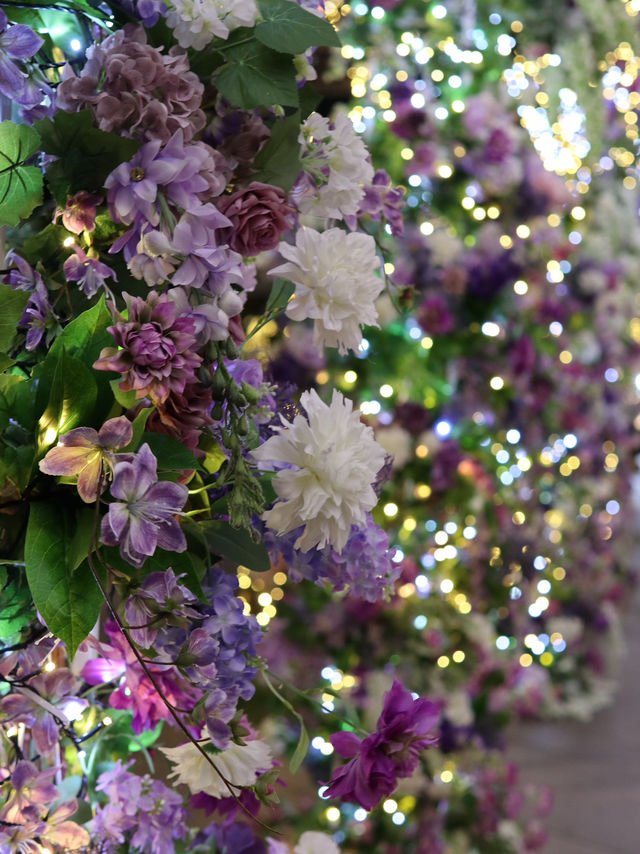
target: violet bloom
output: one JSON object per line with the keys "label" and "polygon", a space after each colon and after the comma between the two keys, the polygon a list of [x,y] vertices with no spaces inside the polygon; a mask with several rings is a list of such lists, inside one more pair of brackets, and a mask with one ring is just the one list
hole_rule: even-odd
{"label": "violet bloom", "polygon": [[159,186],[168,184],[184,169],[184,161],[178,156],[174,156],[162,149],[162,141],[157,139],[145,144],[130,161],[119,165],[106,179],[105,186],[108,190],[108,203],[111,216],[117,222],[132,224],[137,213],[154,225],[159,224],[159,215],[155,205]]}
{"label": "violet bloom", "polygon": [[101,538],[106,545],[119,545],[122,557],[134,566],[141,567],[147,556],[153,555],[157,547],[170,551],[183,552],[187,546],[185,536],[175,516],[180,513],[188,497],[188,489],[185,485],[167,481],[157,482],[157,460],[145,442],[131,462],[116,463],[111,491],[112,496],[119,500],[110,504],[107,515],[102,519]]}
{"label": "violet bloom", "polygon": [[123,294],[128,311],[128,320],[117,314],[118,322],[109,328],[118,348],[104,348],[93,367],[98,370],[116,371],[124,375],[118,387],[124,391],[135,390],[138,398],[148,396],[155,403],[163,403],[171,392],[180,394],[184,392],[186,384],[195,381],[195,371],[202,362],[202,357],[192,351],[196,344],[194,321],[187,317],[177,317],[178,311],[173,300],[154,291],[149,294],[147,300]]}
{"label": "violet bloom", "polygon": [[42,92],[36,87],[31,85],[27,74],[20,70],[13,60],[24,61],[35,55],[43,44],[43,39],[34,32],[30,27],[20,24],[9,25],[5,12],[0,8],[0,93],[19,104],[28,107],[33,107],[39,104],[42,99]]}
{"label": "violet bloom", "polygon": [[108,266],[97,259],[88,256],[80,246],[73,245],[74,253],[64,262],[63,269],[66,280],[78,283],[81,291],[89,298],[95,295],[102,286],[108,291],[105,280],[111,278],[117,281],[116,273]]}
{"label": "violet bloom", "polygon": [[40,285],[44,288],[44,282],[40,273],[32,268],[26,260],[20,256],[11,248],[7,253],[5,261],[6,265],[10,268],[7,273],[3,276],[2,281],[10,286],[14,289],[32,292]]}
{"label": "violet bloom", "polygon": [[170,568],[164,571],[152,573],[146,577],[142,585],[127,601],[125,607],[125,615],[128,625],[135,627],[130,630],[131,636],[136,643],[145,648],[151,647],[156,639],[160,625],[167,621],[173,626],[187,626],[190,620],[198,619],[201,615],[189,605],[198,605],[198,600],[191,591],[180,583],[173,570]]}
{"label": "violet bloom", "polygon": [[18,326],[22,328],[27,327],[25,348],[30,351],[34,350],[43,340],[48,345],[59,328],[58,318],[53,309],[48,299],[48,294],[45,285],[38,282],[34,291],[31,295]]}
{"label": "violet bloom", "polygon": [[414,699],[410,691],[405,690],[397,679],[385,697],[383,709],[377,723],[376,732],[361,740],[352,732],[342,732],[331,735],[330,740],[337,752],[351,761],[335,771],[326,791],[325,797],[339,797],[344,801],[356,802],[368,810],[372,810],[382,798],[389,796],[395,789],[398,777],[410,777],[418,765],[420,752],[437,743],[438,737],[431,732],[437,724],[440,713],[439,705],[425,699]]}

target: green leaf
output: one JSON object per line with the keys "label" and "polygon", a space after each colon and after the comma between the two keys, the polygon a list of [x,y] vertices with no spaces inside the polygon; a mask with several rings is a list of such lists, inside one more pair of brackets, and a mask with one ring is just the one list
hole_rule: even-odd
{"label": "green leaf", "polygon": [[301,726],[300,735],[296,748],[291,758],[289,765],[291,773],[294,774],[298,771],[307,755],[309,746],[309,737],[305,726],[301,718],[299,718]]}
{"label": "green leaf", "polygon": [[63,434],[76,427],[90,425],[98,397],[98,388],[92,372],[79,359],[69,356],[63,348],[60,353],[53,354],[53,349],[48,355],[39,374],[36,406],[42,414],[39,419],[37,441],[39,454],[43,454]]}
{"label": "green leaf", "polygon": [[67,194],[83,189],[90,191],[102,191],[105,179],[118,165],[131,159],[141,145],[136,141],[97,129],[90,109],[68,114],[60,109],[52,119],[42,119],[34,123],[41,137],[41,147],[47,153],[59,157],[46,171],[46,179],[52,193],[60,205],[65,203]]}
{"label": "green leaf", "polygon": [[4,640],[17,634],[30,623],[34,616],[34,610],[31,595],[26,580],[24,572],[21,567],[13,566],[0,566],[0,639]]}
{"label": "green leaf", "polygon": [[257,572],[262,572],[270,570],[270,559],[265,546],[261,543],[254,543],[247,529],[235,529],[225,521],[219,520],[198,523],[212,551],[218,555]]}
{"label": "green leaf", "polygon": [[301,171],[300,148],[298,137],[300,130],[300,114],[297,110],[293,115],[284,120],[276,121],[271,130],[271,136],[255,159],[255,165],[257,172],[255,179],[264,183],[273,184],[287,191],[291,188]]}
{"label": "green leaf", "polygon": [[253,109],[260,106],[270,106],[275,104],[297,107],[299,103],[295,72],[292,58],[287,58],[252,39],[246,43],[225,47],[224,54],[227,61],[216,73],[213,80],[220,93],[235,106],[246,109]]}
{"label": "green leaf", "polygon": [[123,391],[118,387],[123,378],[119,377],[109,382],[114,398],[123,408],[128,409],[134,406],[139,399],[137,396],[135,389],[127,392]]}
{"label": "green leaf", "polygon": [[158,469],[168,471],[181,471],[199,468],[199,463],[192,451],[185,447],[177,440],[167,435],[158,433],[144,433],[141,440],[148,444],[152,452],[158,458]]}
{"label": "green leaf", "polygon": [[28,216],[36,206],[42,203],[42,174],[40,168],[24,164],[26,160],[38,151],[40,143],[39,133],[30,126],[11,122],[1,122],[0,127],[0,225],[17,225],[20,219]]}
{"label": "green leaf", "polygon": [[8,285],[0,285],[0,350],[5,351],[8,349],[16,333],[16,327],[22,316],[29,298],[29,294],[23,291],[14,290]]}
{"label": "green leaf", "polygon": [[62,503],[31,502],[25,545],[26,575],[33,600],[49,630],[67,644],[71,659],[78,646],[86,637],[97,621],[103,601],[101,592],[85,560],[75,572],[69,562],[78,528],[74,508]]}
{"label": "green leaf", "polygon": [[284,308],[287,304],[290,298],[295,291],[295,285],[291,282],[281,279],[276,279],[273,284],[267,303],[266,308],[267,312],[274,312]]}
{"label": "green leaf", "polygon": [[310,47],[319,46],[341,46],[341,42],[335,30],[326,20],[311,13],[289,0],[262,0],[258,3],[261,14],[265,20],[257,25],[255,31],[256,38],[266,46],[277,51],[292,54],[301,54]]}
{"label": "green leaf", "polygon": [[153,407],[147,407],[140,411],[132,422],[133,432],[132,439],[128,446],[123,450],[127,452],[136,452],[142,442],[142,439],[147,420],[153,411]]}
{"label": "green leaf", "polygon": [[104,295],[97,304],[81,314],[67,325],[52,346],[49,355],[57,357],[63,349],[71,356],[82,361],[90,369],[98,358],[103,347],[114,346],[114,339],[106,328],[113,324],[113,319],[106,305]]}

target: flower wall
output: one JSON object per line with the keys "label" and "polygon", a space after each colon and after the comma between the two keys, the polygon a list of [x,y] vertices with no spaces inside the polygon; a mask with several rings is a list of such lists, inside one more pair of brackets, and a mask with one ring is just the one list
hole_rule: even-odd
{"label": "flower wall", "polygon": [[635,577],[633,482],[637,441],[640,309],[633,282],[638,254],[636,5],[633,0],[550,4],[463,2],[314,3],[271,0],[193,4],[160,0],[98,4],[67,0],[55,7],[0,7],[0,221],[2,225],[0,413],[1,475],[0,852],[200,852],[270,854],[526,852],[543,848],[551,792],[531,789],[504,753],[508,721],[541,716],[586,718],[613,699],[622,644],[621,614]]}

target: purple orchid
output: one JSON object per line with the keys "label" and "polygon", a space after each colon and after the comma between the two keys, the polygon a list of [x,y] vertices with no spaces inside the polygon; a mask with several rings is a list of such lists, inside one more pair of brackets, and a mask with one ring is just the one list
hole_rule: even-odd
{"label": "purple orchid", "polygon": [[145,442],[131,462],[116,463],[110,494],[119,501],[112,502],[102,522],[101,539],[107,545],[119,545],[122,557],[136,567],[141,567],[147,557],[153,555],[157,547],[170,551],[183,552],[187,546],[185,536],[175,516],[180,513],[188,497],[188,488],[182,484],[165,481],[157,482],[157,460]]}
{"label": "purple orchid", "polygon": [[352,732],[346,731],[334,734],[329,739],[338,753],[351,761],[335,771],[326,791],[326,797],[338,797],[345,801],[352,801],[371,811],[382,798],[391,794],[395,789],[398,777],[410,777],[418,765],[420,752],[437,743],[438,737],[431,732],[439,721],[440,709],[438,705],[425,699],[414,699],[410,691],[405,690],[396,678],[385,698],[382,712],[377,723],[376,732],[361,740]]}
{"label": "purple orchid", "polygon": [[135,391],[138,398],[149,396],[154,403],[163,403],[171,392],[182,394],[187,383],[195,381],[195,369],[202,363],[202,357],[192,351],[196,344],[194,322],[188,317],[178,317],[175,303],[168,296],[152,291],[146,301],[123,293],[128,311],[128,320],[117,314],[118,322],[109,329],[119,348],[104,348],[94,365],[94,369],[121,372],[124,376],[118,387],[124,391]]}
{"label": "purple orchid", "polygon": [[36,107],[42,99],[42,93],[38,87],[31,85],[27,74],[20,70],[13,60],[24,61],[35,55],[43,44],[43,39],[27,26],[20,24],[9,25],[6,13],[0,8],[0,92],[9,99],[26,107]]}
{"label": "purple orchid", "polygon": [[82,292],[89,298],[95,295],[102,286],[108,291],[105,280],[111,278],[117,281],[117,275],[112,269],[97,258],[89,257],[79,245],[73,245],[74,253],[64,262],[63,271],[67,280],[78,283]]}
{"label": "purple orchid", "polygon": [[78,492],[83,501],[90,503],[96,501],[101,475],[105,474],[105,466],[112,470],[116,460],[115,451],[128,445],[132,438],[133,432],[131,422],[123,416],[107,420],[98,433],[94,428],[80,427],[72,430],[60,437],[58,445],[50,450],[40,462],[39,467],[42,472],[49,475],[66,476],[78,475]]}

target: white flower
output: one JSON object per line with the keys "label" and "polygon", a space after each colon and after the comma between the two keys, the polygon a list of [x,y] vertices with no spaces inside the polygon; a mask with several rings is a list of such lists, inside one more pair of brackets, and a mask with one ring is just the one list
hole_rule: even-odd
{"label": "white flower", "polygon": [[[247,787],[255,784],[257,774],[272,768],[272,754],[268,745],[259,739],[246,742],[243,746],[233,743],[224,751],[209,754],[211,760],[222,776],[235,787]],[[176,765],[172,773],[177,784],[185,783],[193,793],[204,792],[216,798],[230,797],[230,791],[226,784],[192,743],[187,743],[177,747],[161,749],[168,759]]]}
{"label": "white flower", "polygon": [[350,349],[356,351],[362,341],[361,325],[377,325],[378,316],[375,301],[383,287],[383,281],[373,272],[381,266],[375,250],[375,243],[373,237],[358,232],[348,233],[336,227],[321,233],[311,228],[302,228],[297,233],[295,246],[281,244],[280,251],[287,262],[271,270],[269,274],[283,276],[296,284],[296,293],[287,306],[287,315],[294,320],[314,319],[314,344],[319,347],[324,345],[337,348],[343,356]]}
{"label": "white flower", "polygon": [[172,29],[179,44],[184,48],[192,47],[199,51],[216,36],[225,39],[229,36],[230,31],[242,26],[252,26],[255,22],[258,12],[255,0],[172,0],[167,16],[167,24]]}
{"label": "white flower", "polygon": [[322,548],[328,543],[339,553],[344,547],[353,524],[363,524],[367,513],[375,506],[377,499],[372,483],[385,461],[385,452],[375,440],[372,429],[361,422],[358,411],[352,411],[353,403],[334,390],[330,407],[322,401],[316,391],[303,392],[300,401],[308,416],[297,415],[292,423],[284,422],[278,433],[253,452],[256,459],[262,462],[283,462],[295,467],[279,471],[273,482],[279,500],[262,517],[269,527],[281,535],[304,525],[304,530],[295,543],[295,547],[307,551],[315,546]]}
{"label": "white flower", "polygon": [[340,854],[340,850],[334,841],[325,833],[314,831],[307,831],[302,834],[298,843],[294,849],[294,854]]}
{"label": "white flower", "polygon": [[[303,123],[299,139],[301,150],[303,169],[311,175],[316,183],[321,185],[315,194],[304,195],[300,200],[298,206],[301,213],[338,219],[356,215],[364,194],[364,186],[372,183],[374,173],[365,144],[355,132],[349,118],[343,114],[337,114],[332,126],[328,119],[313,112]],[[326,176],[326,166],[330,170]]]}

